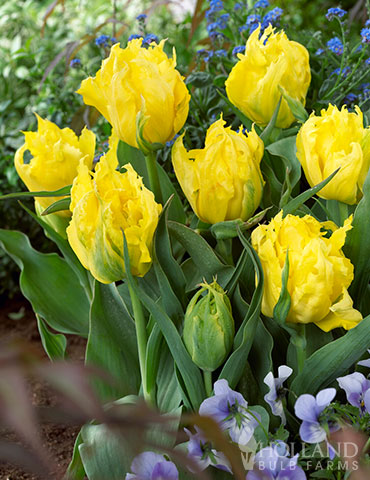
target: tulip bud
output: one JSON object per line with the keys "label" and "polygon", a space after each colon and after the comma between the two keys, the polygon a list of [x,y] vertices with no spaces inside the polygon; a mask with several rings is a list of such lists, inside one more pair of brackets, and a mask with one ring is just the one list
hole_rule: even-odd
{"label": "tulip bud", "polygon": [[[281,97],[281,88],[293,101],[297,101],[304,105],[307,92],[311,78],[308,52],[304,46],[296,42],[289,40],[284,32],[275,33],[273,28],[270,24],[260,38],[260,27],[253,32],[248,39],[246,46],[245,54],[238,54],[239,61],[233,68],[225,83],[227,96],[232,103],[251,120],[261,126],[267,125],[270,120]],[[276,126],[280,128],[287,128],[292,124],[295,118],[285,98],[283,98],[280,107],[276,122]]]}
{"label": "tulip bud", "polygon": [[207,132],[204,149],[186,151],[181,136],[176,140],[172,149],[172,161],[176,175],[181,187],[194,211],[200,220],[212,224],[220,222],[239,219],[244,221],[250,218],[258,207],[261,200],[264,183],[260,169],[260,164],[263,154],[264,146],[262,141],[253,129],[245,135],[240,127],[239,132],[235,132],[229,127],[225,128],[225,121],[221,118],[210,126]]}
{"label": "tulip bud", "polygon": [[221,365],[230,351],[233,343],[234,333],[234,321],[232,315],[231,304],[224,290],[214,281],[212,284],[200,284],[203,288],[196,293],[190,302],[185,313],[183,337],[185,345],[194,363],[203,370],[212,372]]}
{"label": "tulip bud", "polygon": [[362,190],[370,165],[370,128],[363,128],[363,115],[359,107],[355,106],[355,112],[349,112],[344,105],[340,111],[336,106],[330,105],[327,110],[323,109],[320,116],[312,115],[302,126],[297,137],[297,157],[302,165],[307,180],[311,187],[318,184],[340,167],[339,171],[335,176],[317,195],[322,198],[336,200],[352,205],[358,203],[362,196]]}
{"label": "tulip bud", "polygon": [[[154,149],[172,139],[184,125],[188,114],[190,96],[182,77],[176,69],[176,62],[175,51],[172,59],[168,58],[163,50],[164,40],[157,44],[153,43],[147,48],[142,47],[142,39],[132,39],[125,49],[120,48],[120,44],[115,44],[111,49],[109,57],[103,61],[101,68],[94,78],[90,77],[83,81],[78,91],[83,97],[84,102],[95,107],[110,123],[119,139],[134,147],[144,148],[145,153],[151,150],[150,144],[155,144]],[[138,126],[142,130],[138,133]]]}

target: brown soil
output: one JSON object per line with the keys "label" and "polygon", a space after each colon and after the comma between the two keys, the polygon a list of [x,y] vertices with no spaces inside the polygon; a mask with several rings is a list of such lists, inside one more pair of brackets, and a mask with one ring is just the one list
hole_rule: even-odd
{"label": "brown soil", "polygon": [[[43,352],[35,316],[28,302],[22,299],[8,301],[0,309],[0,339],[7,341],[17,337],[27,342],[40,351],[46,360],[46,354]],[[71,459],[75,439],[79,429],[75,427],[60,425],[44,424],[41,430],[45,448],[50,452],[50,458],[54,458],[59,470],[65,471]],[[30,388],[33,405],[42,406],[52,406],[57,404],[57,395],[45,384],[32,380],[30,383]],[[15,466],[0,462],[0,480],[40,480],[34,475],[24,472]],[[81,338],[73,336],[68,336],[68,356],[71,360],[83,362],[86,341]],[[5,432],[0,430],[0,440],[18,441],[17,437],[11,432]],[[19,320],[10,319],[9,314],[20,312],[21,308],[24,314]]]}

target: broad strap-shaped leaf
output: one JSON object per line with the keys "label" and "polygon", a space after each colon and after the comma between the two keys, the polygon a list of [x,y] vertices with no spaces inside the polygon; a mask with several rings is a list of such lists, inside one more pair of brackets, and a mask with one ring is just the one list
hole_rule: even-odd
{"label": "broad strap-shaped leaf", "polygon": [[44,349],[51,361],[64,359],[66,354],[66,350],[67,342],[66,337],[62,334],[57,334],[53,333],[48,329],[46,324],[42,318],[38,315],[36,315],[39,333],[40,333],[41,341]]}
{"label": "broad strap-shaped leaf", "polygon": [[288,170],[290,180],[291,190],[298,183],[301,176],[301,166],[299,161],[296,155],[296,137],[292,136],[277,141],[267,146],[266,149],[272,155],[280,157],[283,161],[285,166]]}
{"label": "broad strap-shaped leaf", "polygon": [[243,373],[244,367],[247,361],[250,350],[252,346],[258,322],[260,321],[260,313],[263,290],[263,272],[261,264],[257,254],[249,244],[239,229],[239,237],[244,247],[247,251],[253,263],[256,273],[258,283],[254,293],[247,313],[238,331],[235,336],[233,351],[224,366],[219,377],[227,379],[231,388],[235,388]]}
{"label": "broad strap-shaped leaf", "polygon": [[206,241],[197,233],[193,230],[183,225],[176,222],[169,221],[168,226],[170,234],[173,235],[176,240],[179,241],[188,252],[199,271],[200,281],[204,278],[207,282],[211,283],[216,277],[218,282],[224,289],[232,277],[234,272],[234,268],[228,265],[223,264]]}
{"label": "broad strap-shaped leaf", "polygon": [[[370,223],[369,219],[370,205],[370,170],[363,186],[363,197],[360,201],[355,211],[352,224],[353,228],[347,233],[346,242],[344,248],[344,252],[351,261],[354,266],[354,279],[349,290],[350,294],[356,305],[362,309],[362,304],[364,304],[365,298],[368,294],[366,290],[369,283],[370,275]],[[364,310],[364,314],[370,313]]]}
{"label": "broad strap-shaped leaf", "polygon": [[122,298],[117,291],[115,284],[103,285],[96,280],[94,290],[94,298],[91,306],[90,321],[90,328],[86,352],[86,364],[100,367],[113,377],[115,382],[111,383],[98,379],[92,381],[101,401],[113,400],[131,394],[137,394],[140,387],[140,374],[136,341],[136,332],[134,322],[130,315]]}
{"label": "broad strap-shaped leaf", "polygon": [[43,254],[33,249],[27,236],[20,232],[0,229],[0,244],[13,259],[21,269],[20,282],[20,287],[23,294],[30,302],[34,311],[46,321],[48,325],[59,332],[77,334],[87,337],[89,322],[89,312],[90,306],[86,294],[74,272],[66,262],[56,254]]}
{"label": "broad strap-shaped leaf", "polygon": [[294,214],[294,212],[300,208],[307,200],[313,196],[328,184],[331,179],[336,175],[340,168],[333,172],[330,176],[315,186],[307,190],[296,197],[287,203],[283,208],[283,215],[285,216],[289,214]]}
{"label": "broad strap-shaped leaf", "polygon": [[365,318],[355,327],[350,330],[342,337],[329,343],[312,354],[305,362],[303,370],[295,379],[292,383],[291,388],[295,395],[300,395],[304,393],[309,393],[315,395],[319,390],[328,386],[338,377],[347,372],[350,367],[356,363],[369,347],[370,331],[370,315]]}
{"label": "broad strap-shaped leaf", "polygon": [[0,200],[15,199],[19,199],[31,197],[53,197],[70,195],[72,185],[70,185],[54,191],[45,191],[23,192],[16,192],[0,196]]}
{"label": "broad strap-shaped leaf", "polygon": [[181,374],[194,410],[197,410],[205,397],[205,392],[201,374],[198,368],[192,361],[190,356],[185,347],[174,323],[160,305],[158,304],[141,289],[135,281],[131,273],[127,243],[124,235],[124,251],[125,269],[127,273],[127,281],[132,289],[145,307],[151,314],[154,320],[158,325],[165,339],[174,360]]}

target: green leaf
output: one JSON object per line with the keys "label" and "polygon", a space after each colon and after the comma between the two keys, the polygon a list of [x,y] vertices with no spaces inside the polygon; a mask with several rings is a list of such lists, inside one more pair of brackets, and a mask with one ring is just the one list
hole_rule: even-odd
{"label": "green leaf", "polygon": [[131,273],[126,239],[124,235],[124,252],[125,270],[127,273],[127,282],[129,282],[130,286],[147,310],[149,311],[161,330],[174,360],[180,372],[187,390],[187,391],[193,407],[196,411],[205,397],[205,392],[202,377],[199,370],[192,361],[173,322],[162,308],[147,295],[136,283]]}
{"label": "green leaf", "polygon": [[0,244],[13,259],[21,269],[20,282],[20,287],[23,294],[30,302],[34,311],[46,321],[48,325],[59,332],[77,334],[87,337],[88,331],[90,306],[84,290],[74,272],[66,262],[56,254],[43,254],[33,249],[26,235],[17,231],[0,229]]}
{"label": "green leaf", "polygon": [[233,276],[234,268],[228,265],[223,264],[206,241],[201,236],[191,229],[183,225],[176,222],[169,221],[168,226],[170,234],[179,241],[188,252],[197,268],[199,272],[199,281],[205,280],[210,284],[217,276],[217,282],[224,288]]}
{"label": "green leaf", "polygon": [[173,410],[180,405],[182,398],[182,393],[180,389],[176,375],[175,364],[171,354],[166,344],[164,344],[161,351],[157,379],[156,377],[157,387],[157,406],[161,412],[168,412]]}
{"label": "green leaf", "polygon": [[283,161],[285,166],[288,170],[291,187],[293,189],[296,184],[298,183],[301,176],[301,166],[299,161],[296,155],[296,137],[292,136],[277,141],[267,146],[266,149],[272,155],[280,157]]}
{"label": "green leaf", "polygon": [[81,431],[80,431],[75,441],[72,459],[69,465],[66,473],[62,480],[85,480],[86,473],[84,469],[79,451],[79,447],[83,442]]}
{"label": "green leaf", "polygon": [[137,350],[135,325],[125,305],[114,284],[105,285],[95,281],[94,296],[91,307],[90,320],[90,329],[86,352],[86,364],[97,366],[103,369],[113,377],[115,383],[111,384],[99,379],[94,379],[93,384],[101,400],[106,401],[119,398],[129,394],[137,394],[139,390],[141,381]]}
{"label": "green leaf", "polygon": [[186,84],[191,84],[195,87],[199,88],[203,88],[207,86],[212,84],[213,80],[213,76],[210,74],[206,72],[202,71],[196,71],[198,72],[193,72],[188,75],[186,79]]}
{"label": "green leaf", "polygon": [[303,370],[295,379],[292,383],[291,389],[296,395],[300,395],[304,393],[316,394],[319,390],[328,386],[338,377],[344,374],[356,363],[369,347],[370,329],[370,315],[365,318],[355,327],[348,331],[345,335],[338,339],[331,342],[313,353],[305,362]]}
{"label": "green leaf", "polygon": [[158,375],[158,370],[163,342],[163,336],[159,327],[158,324],[155,324],[149,336],[146,349],[145,369],[146,375],[146,383],[148,391],[155,391],[156,384],[156,380]]}
{"label": "green leaf", "polygon": [[249,362],[254,376],[257,382],[261,395],[260,401],[263,401],[263,395],[267,392],[268,388],[263,381],[268,372],[273,371],[272,353],[274,345],[274,340],[262,321],[258,321],[257,328],[254,337],[252,346],[249,357]]}
{"label": "green leaf", "polygon": [[[369,220],[370,204],[370,169],[363,187],[363,197],[360,201],[355,211],[352,223],[353,228],[347,233],[346,242],[343,249],[345,254],[351,261],[354,266],[354,279],[349,289],[349,292],[356,305],[362,310],[368,297],[366,290],[369,283],[370,275],[370,224]],[[363,314],[369,314],[369,311],[362,311]]]}
{"label": "green leaf", "polygon": [[270,418],[268,412],[262,406],[258,405],[248,406],[248,410],[252,411],[252,412],[257,414],[260,418],[258,427],[254,430],[253,436],[257,443],[264,446],[267,446],[269,442],[269,439],[265,432],[269,433],[268,432],[269,428],[269,424]]}
{"label": "green leaf", "polygon": [[64,258],[80,280],[81,285],[84,287],[85,291],[90,299],[92,295],[89,279],[89,273],[81,264],[74,252],[70,246],[69,242],[55,231],[52,227],[39,216],[33,212],[24,205],[20,203],[23,209],[44,229],[46,236],[50,238],[58,247]]}
{"label": "green leaf", "polygon": [[44,349],[51,361],[63,359],[65,358],[67,342],[66,337],[62,334],[55,334],[49,331],[46,324],[40,316],[36,315],[39,333],[40,333],[41,341]]}
{"label": "green leaf", "polygon": [[168,206],[166,205],[160,217],[154,239],[154,251],[156,260],[165,274],[172,288],[184,308],[186,305],[186,297],[185,292],[186,284],[186,280],[181,268],[172,255],[172,250],[167,226],[168,218]]}
{"label": "green leaf", "polygon": [[275,127],[282,100],[281,96],[272,116],[269,122],[265,128],[260,135],[260,137],[263,141],[265,145],[267,144],[270,138],[272,132]]}
{"label": "green leaf", "polygon": [[282,286],[280,294],[278,301],[275,306],[273,312],[273,316],[274,320],[276,320],[278,324],[284,328],[286,327],[286,321],[289,311],[291,304],[291,298],[287,288],[287,286],[289,275],[289,249],[287,249],[285,261],[284,266],[282,272]]}
{"label": "green leaf", "polygon": [[[168,214],[170,219],[175,220],[181,223],[185,223],[186,219],[182,203],[176,189],[162,166],[157,161],[157,169],[164,202],[166,202],[173,194],[174,197],[169,208],[169,212]],[[120,141],[118,145],[117,156],[118,154],[119,163],[121,167],[127,163],[131,163],[136,172],[141,176],[146,187],[150,190],[150,184],[145,162],[145,158],[142,152],[135,148],[130,146],[124,142]]]}
{"label": "green leaf", "polygon": [[332,178],[336,175],[339,170],[339,168],[324,180],[315,186],[302,193],[292,200],[286,204],[283,208],[283,213],[284,217],[289,214],[293,214],[298,209],[310,198],[318,192],[327,185]]}
{"label": "green leaf", "polygon": [[124,479],[127,472],[129,472],[133,456],[130,446],[130,439],[122,436],[115,435],[106,425],[87,425],[82,428],[81,433],[83,441],[79,447],[79,451],[86,474],[89,480],[120,480]]}
{"label": "green leaf", "polygon": [[256,273],[258,283],[253,295],[248,311],[235,337],[233,351],[224,366],[219,377],[227,379],[231,388],[235,388],[243,373],[243,370],[248,358],[249,353],[252,346],[259,318],[263,291],[263,272],[261,264],[257,254],[239,230],[239,237],[242,244],[247,251],[253,263]]}
{"label": "green leaf", "polygon": [[288,95],[284,89],[279,85],[278,84],[278,89],[282,94],[290,109],[294,116],[300,123],[304,123],[308,118],[309,116],[305,108],[302,104],[302,103]]}
{"label": "green leaf", "polygon": [[23,192],[16,192],[0,196],[0,200],[14,199],[18,199],[30,197],[53,197],[70,195],[70,192],[72,185],[70,185],[54,191],[45,191]]}
{"label": "green leaf", "polygon": [[69,211],[70,209],[70,205],[71,201],[70,197],[66,197],[68,198],[63,198],[53,203],[43,211],[41,215],[44,216],[49,215],[49,214],[61,211]]}

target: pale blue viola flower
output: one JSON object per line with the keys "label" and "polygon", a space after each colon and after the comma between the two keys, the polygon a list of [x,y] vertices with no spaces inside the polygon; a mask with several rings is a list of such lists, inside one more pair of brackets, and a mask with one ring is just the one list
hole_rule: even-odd
{"label": "pale blue viola flower", "polygon": [[224,454],[215,450],[210,442],[206,440],[197,427],[195,425],[196,432],[194,434],[185,428],[185,431],[189,437],[188,448],[188,455],[197,465],[200,471],[205,470],[208,466],[212,466],[218,469],[232,473],[231,465]]}
{"label": "pale blue viola flower", "polygon": [[[370,368],[370,358],[366,360],[362,360],[358,362],[358,365],[364,366]],[[363,88],[368,88],[369,86],[369,84],[363,84]],[[370,348],[368,351],[369,355],[370,353]]]}
{"label": "pale blue viola flower", "polygon": [[246,480],[306,480],[306,475],[301,467],[297,465],[298,459],[298,454],[291,458],[289,457],[289,453],[286,445],[282,442],[278,442],[277,444],[264,448],[257,453],[254,460],[254,468],[246,475]]}
{"label": "pale blue viola flower", "polygon": [[304,394],[299,397],[295,404],[295,415],[303,421],[300,428],[300,436],[303,441],[309,443],[319,443],[325,441],[327,445],[330,459],[334,458],[336,454],[335,450],[329,443],[327,439],[327,434],[338,430],[339,426],[331,421],[330,415],[327,415],[326,408],[330,405],[336,394],[336,390],[333,388],[329,388],[321,391],[315,397],[309,394]]}
{"label": "pale blue viola flower", "polygon": [[285,389],[283,388],[283,384],[291,375],[293,371],[291,368],[285,365],[283,365],[278,368],[278,377],[274,379],[273,373],[269,372],[264,379],[264,383],[269,387],[269,391],[264,397],[264,399],[269,405],[273,414],[282,418],[282,423],[285,425],[286,421],[283,404],[283,400],[285,397]]}
{"label": "pale blue viola flower", "polygon": [[215,395],[203,401],[199,409],[199,414],[205,416],[209,416],[215,419],[223,430],[227,431],[232,441],[242,445],[246,445],[252,437],[255,429],[258,426],[259,416],[253,412],[249,411],[247,402],[240,393],[232,390],[229,386],[227,380],[222,379],[215,382],[214,387],[214,391]]}
{"label": "pale blue viola flower", "polygon": [[126,480],[178,480],[179,476],[178,471],[174,463],[166,460],[163,455],[152,452],[144,452],[135,457],[131,465],[131,471],[134,473],[127,473],[125,479]]}
{"label": "pale blue viola flower", "polygon": [[[365,413],[367,409],[365,403],[365,395],[367,391],[370,391],[370,380],[366,379],[364,375],[359,372],[354,372],[354,373],[341,377],[337,378],[338,383],[341,388],[345,390],[348,402],[352,405],[358,407],[361,411],[361,413]],[[370,410],[367,411],[370,413]]]}

